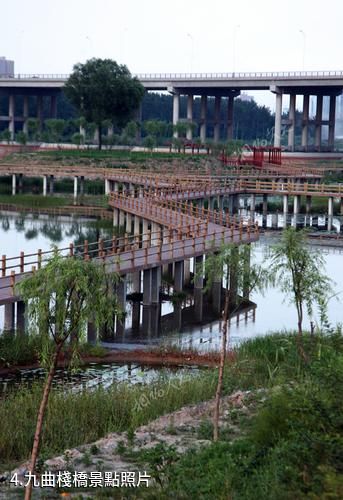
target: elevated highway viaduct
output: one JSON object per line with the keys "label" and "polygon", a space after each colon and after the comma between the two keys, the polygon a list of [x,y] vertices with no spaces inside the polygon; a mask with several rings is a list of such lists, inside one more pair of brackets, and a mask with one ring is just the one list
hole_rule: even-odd
{"label": "elevated highway viaduct", "polygon": [[[204,142],[207,137],[207,127],[208,123],[207,104],[208,97],[215,97],[213,126],[214,130],[214,140],[219,141],[221,129],[225,129],[228,140],[232,138],[234,125],[233,106],[234,99],[242,91],[268,90],[275,95],[275,111],[274,146],[280,147],[282,130],[287,130],[289,151],[295,151],[295,117],[297,97],[301,97],[302,105],[302,128],[301,151],[307,151],[309,146],[309,127],[313,125],[315,129],[315,149],[320,152],[323,146],[322,134],[323,126],[328,126],[328,139],[326,149],[334,150],[335,134],[336,97],[343,92],[343,71],[319,71],[315,72],[295,72],[231,73],[177,74],[140,74],[136,75],[147,91],[167,91],[173,95],[173,124],[178,123],[181,118],[193,123],[193,104],[195,95],[201,97],[201,113],[199,125],[200,138]],[[6,121],[13,137],[19,122],[27,133],[27,121],[29,117],[29,99],[35,98],[36,108],[36,116],[41,123],[43,119],[43,99],[50,99],[50,117],[57,117],[57,96],[63,89],[69,75],[17,75],[0,77],[0,94],[8,99],[8,114],[0,116],[0,121]],[[289,95],[290,102],[288,117],[282,122],[283,96]],[[187,110],[185,118],[180,115],[180,95],[187,95]],[[23,111],[17,116],[15,100],[18,95],[23,96]],[[316,101],[315,118],[310,118],[310,96],[315,96]],[[323,115],[323,97],[329,97],[329,117]],[[221,108],[224,104],[227,108],[225,124],[221,120]],[[192,141],[192,126],[187,130],[187,138]]]}

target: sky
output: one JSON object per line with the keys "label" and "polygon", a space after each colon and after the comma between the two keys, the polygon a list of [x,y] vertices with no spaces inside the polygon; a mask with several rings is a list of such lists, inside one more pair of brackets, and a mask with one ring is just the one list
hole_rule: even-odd
{"label": "sky", "polygon": [[[343,8],[343,0],[288,0],[281,3],[274,0],[242,0],[238,1],[218,0],[175,0],[167,2],[160,0],[0,0],[1,23],[0,38],[0,56],[15,60],[15,73],[66,74],[72,70],[73,64],[83,62],[92,57],[110,58],[127,65],[132,73],[210,73],[303,70],[342,70],[341,49],[343,45],[343,31],[341,27]],[[273,107],[274,99],[269,93],[255,94],[257,100]]]}

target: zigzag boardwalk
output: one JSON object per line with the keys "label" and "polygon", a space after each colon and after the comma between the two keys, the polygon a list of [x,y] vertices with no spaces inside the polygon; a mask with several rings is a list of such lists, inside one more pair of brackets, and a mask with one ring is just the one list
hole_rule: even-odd
{"label": "zigzag boardwalk", "polygon": [[[224,213],[222,206],[219,211],[204,208],[202,201],[207,197],[220,197],[236,191],[236,183],[229,181],[221,185],[219,181],[211,183],[206,179],[194,184],[187,182],[188,189],[182,189],[181,184],[175,185],[175,179],[163,177],[157,179],[147,178],[151,189],[144,189],[141,184],[144,179],[139,175],[133,175],[129,178],[134,189],[130,191],[121,187],[121,192],[116,191],[116,186],[109,185],[115,189],[109,196],[109,203],[113,210],[114,225],[118,225],[127,229],[124,236],[94,243],[85,242],[81,245],[62,248],[58,250],[62,255],[88,259],[92,258],[104,264],[109,272],[118,272],[122,278],[116,291],[120,303],[125,311],[128,282],[132,282],[132,293],[142,293],[143,301],[143,318],[142,327],[145,332],[156,331],[160,315],[160,296],[162,272],[169,272],[173,284],[174,292],[182,292],[185,283],[189,283],[189,261],[194,258],[194,268],[202,269],[204,255],[219,249],[223,243],[249,243],[258,240],[258,227],[250,223],[244,226],[234,218]],[[16,285],[26,276],[42,266],[52,251],[44,252],[39,250],[35,253],[23,254],[13,257],[2,256],[0,284],[0,305],[5,305],[5,329],[13,329],[16,323],[17,329],[25,329],[25,306],[16,292]],[[202,320],[202,299],[203,278],[194,281],[194,306],[196,319]],[[217,283],[212,298],[215,303],[214,309],[220,313],[221,295],[221,283]],[[140,304],[133,304],[132,327],[140,326]],[[126,326],[116,319],[115,328],[116,334],[123,334]],[[90,323],[88,333],[89,340],[94,340],[94,329]],[[181,307],[179,307],[179,323],[181,320]],[[202,205],[199,209],[199,201]]]}

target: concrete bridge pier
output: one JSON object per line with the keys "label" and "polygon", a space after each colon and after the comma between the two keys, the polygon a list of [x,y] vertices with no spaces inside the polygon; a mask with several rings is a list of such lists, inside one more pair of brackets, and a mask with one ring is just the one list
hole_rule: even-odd
{"label": "concrete bridge pier", "polygon": [[[184,283],[183,284],[184,274],[184,261],[176,261],[174,267],[174,293],[182,292]],[[174,307],[173,316],[174,326],[177,331],[181,330],[182,324],[182,308],[181,301],[177,298],[174,302]]]}
{"label": "concrete bridge pier", "polygon": [[233,133],[234,105],[234,95],[230,95],[227,102],[228,106],[227,111],[227,138],[229,141],[233,139]]}
{"label": "concrete bridge pier", "polygon": [[17,301],[17,313],[16,330],[20,333],[24,334],[26,329],[26,313],[25,315],[26,310],[26,306],[25,302],[21,301]]}
{"label": "concrete bridge pier", "polygon": [[335,94],[330,96],[329,118],[329,124],[328,143],[329,149],[330,151],[334,151],[335,147],[335,132],[336,110],[336,98]]}
{"label": "concrete bridge pier", "polygon": [[[110,181],[107,179],[105,179],[105,194],[106,196],[109,195],[109,194],[111,190]],[[118,183],[114,183],[115,186]]]}
{"label": "concrete bridge pier", "polygon": [[301,200],[301,196],[299,195],[295,195],[294,198],[293,210],[294,214],[294,221],[295,227],[297,227],[298,221],[298,217],[300,209]]}
{"label": "concrete bridge pier", "polygon": [[221,126],[220,117],[221,97],[222,96],[215,96],[214,111],[214,142],[218,143],[220,139],[220,124]]}
{"label": "concrete bridge pier", "polygon": [[127,283],[127,278],[124,274],[119,281],[116,286],[116,293],[117,297],[118,305],[123,314],[122,317],[117,316],[116,321],[116,335],[120,336],[124,336],[125,330],[126,305]]}
{"label": "concrete bridge pier", "polygon": [[203,319],[203,255],[195,257],[194,270],[194,313],[196,321],[201,322]]}
{"label": "concrete bridge pier", "polygon": [[142,325],[142,329],[144,334],[149,334],[150,330],[150,307],[152,303],[152,274],[151,269],[144,269],[143,272],[143,310]]}
{"label": "concrete bridge pier", "polygon": [[157,335],[160,321],[160,308],[161,310],[160,301],[161,275],[161,267],[158,266],[151,269],[143,270],[143,319],[142,324],[143,332],[149,336],[153,335]]}
{"label": "concrete bridge pier", "polygon": [[49,191],[50,195],[53,195],[54,191],[54,175],[50,175],[49,182]]}
{"label": "concrete bridge pier", "polygon": [[177,261],[175,262],[174,273],[174,291],[177,292],[182,292],[184,283],[184,261]]}
{"label": "concrete bridge pier", "polygon": [[140,219],[136,214],[134,217],[134,234],[135,236],[139,236],[140,234]]}
{"label": "concrete bridge pier", "polygon": [[[176,91],[174,89],[173,94],[173,125],[175,126],[179,122],[180,104],[180,94]],[[174,138],[178,138],[178,131],[176,130],[174,130],[173,134]]]}
{"label": "concrete bridge pier", "polygon": [[312,205],[312,196],[306,196],[306,212],[307,216],[311,211]]}
{"label": "concrete bridge pier", "polygon": [[289,199],[288,195],[283,195],[283,219],[284,217],[283,223],[283,227],[286,228],[287,224],[288,209],[288,205]]}
{"label": "concrete bridge pier", "polygon": [[13,331],[15,326],[15,304],[14,302],[12,303],[6,303],[4,306],[4,330],[7,331]]}
{"label": "concrete bridge pier", "polygon": [[147,219],[143,219],[142,228],[142,247],[145,248],[148,246],[150,237],[149,232],[149,223]]}
{"label": "concrete bridge pier", "polygon": [[128,211],[126,214],[126,220],[125,229],[126,233],[131,234],[132,230],[132,216]]}
{"label": "concrete bridge pier", "polygon": [[78,190],[78,177],[76,176],[74,176],[74,190],[73,194],[74,200],[74,204],[75,206],[77,202]]}
{"label": "concrete bridge pier", "polygon": [[27,136],[28,134],[28,127],[29,109],[29,97],[28,95],[24,95],[23,98],[23,131]]}
{"label": "concrete bridge pier", "polygon": [[14,140],[15,132],[15,97],[12,93],[9,96],[9,111],[8,115],[9,119],[9,126],[10,136],[11,140]]}
{"label": "concrete bridge pier", "polygon": [[317,151],[321,150],[322,128],[322,124],[323,102],[323,95],[317,95],[316,109],[315,126],[315,147]]}
{"label": "concrete bridge pier", "polygon": [[207,118],[207,95],[202,95],[201,97],[201,101],[200,108],[201,106],[200,115],[200,139],[202,143],[205,143],[206,141]]}
{"label": "concrete bridge pier", "polygon": [[125,213],[124,211],[119,209],[119,226],[122,227],[125,225]]}
{"label": "concrete bridge pier", "polygon": [[265,194],[263,196],[263,216],[265,217],[267,216],[268,206],[268,196],[269,195]]}
{"label": "concrete bridge pier", "polygon": [[218,195],[217,200],[218,211],[221,212],[223,212],[224,204],[224,196],[222,196]]}
{"label": "concrete bridge pier", "polygon": [[274,147],[280,147],[281,143],[281,131],[282,109],[282,92],[277,88],[276,87],[275,92],[276,99],[275,116],[274,137]]}
{"label": "concrete bridge pier", "polygon": [[[140,322],[140,301],[134,301],[132,305],[132,328],[135,332],[139,330]],[[141,293],[141,273],[142,272],[138,271],[132,274],[132,293],[137,294]]]}
{"label": "concrete bridge pier", "polygon": [[251,194],[250,199],[250,217],[251,217],[253,221],[254,219],[255,208],[256,202],[256,196],[255,194]]}
{"label": "concrete bridge pier", "polygon": [[12,174],[12,195],[16,195],[16,174]]}
{"label": "concrete bridge pier", "polygon": [[23,193],[23,174],[21,173],[19,174],[18,185],[18,189],[19,193]]}
{"label": "concrete bridge pier", "polygon": [[119,209],[115,208],[113,210],[113,227],[117,227],[119,224]]}
{"label": "concrete bridge pier", "polygon": [[43,178],[43,196],[47,196],[47,189],[48,183],[48,179],[46,175],[44,175]]}
{"label": "concrete bridge pier", "polygon": [[333,215],[334,199],[333,197],[329,197],[328,200],[328,231],[331,231],[332,229]]}
{"label": "concrete bridge pier", "polygon": [[232,215],[235,213],[239,204],[239,199],[238,195],[232,194],[228,196],[228,206],[229,214]]}
{"label": "concrete bridge pier", "polygon": [[292,152],[294,151],[295,147],[295,125],[296,103],[296,94],[291,94],[290,97],[289,115],[289,119],[288,140],[288,150]]}
{"label": "concrete bridge pier", "polygon": [[189,285],[190,283],[190,260],[189,258],[184,260],[184,285]]}
{"label": "concrete bridge pier", "polygon": [[192,141],[193,137],[192,123],[193,119],[193,96],[194,95],[190,94],[187,97],[187,120],[189,124],[186,134],[186,136],[187,140]]}
{"label": "concrete bridge pier", "polygon": [[302,132],[301,145],[303,150],[307,152],[308,146],[308,138],[309,116],[309,101],[310,97],[308,93],[303,96],[303,104],[302,125]]}

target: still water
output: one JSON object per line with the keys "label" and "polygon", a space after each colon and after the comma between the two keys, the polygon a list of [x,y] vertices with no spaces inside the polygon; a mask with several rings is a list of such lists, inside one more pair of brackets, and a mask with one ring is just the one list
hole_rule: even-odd
{"label": "still water", "polygon": [[[17,255],[22,249],[26,253],[33,252],[40,248],[44,251],[50,249],[51,245],[68,246],[71,241],[76,245],[84,240],[95,241],[100,237],[111,238],[111,228],[99,228],[95,221],[84,219],[68,217],[52,218],[48,216],[38,216],[2,213],[0,217],[0,254]],[[280,291],[274,288],[270,288],[263,295],[259,293],[254,294],[250,297],[257,305],[255,320],[250,313],[248,318],[241,316],[238,321],[234,318],[231,323],[230,334],[231,343],[235,345],[251,337],[262,335],[274,330],[296,329],[297,323],[295,308],[289,304]],[[172,344],[188,348],[196,348],[202,350],[211,350],[220,348],[220,321],[216,321],[204,326],[184,327],[180,333],[160,333],[158,337],[150,339],[141,339],[127,338],[132,343]],[[329,317],[332,324],[343,321],[341,294],[343,290],[343,276],[341,272],[343,261],[343,250],[319,247],[319,250],[324,256],[327,275],[335,282],[334,288],[338,295],[339,300],[333,298],[329,303]],[[269,245],[275,244],[277,236],[267,237],[262,236],[259,242],[253,246],[253,260],[261,262]],[[162,313],[166,314],[172,310],[170,303],[164,303],[162,307]],[[0,330],[3,325],[3,307],[0,307]],[[304,328],[309,328],[309,319],[305,315]],[[313,320],[318,322],[318,313]]]}

